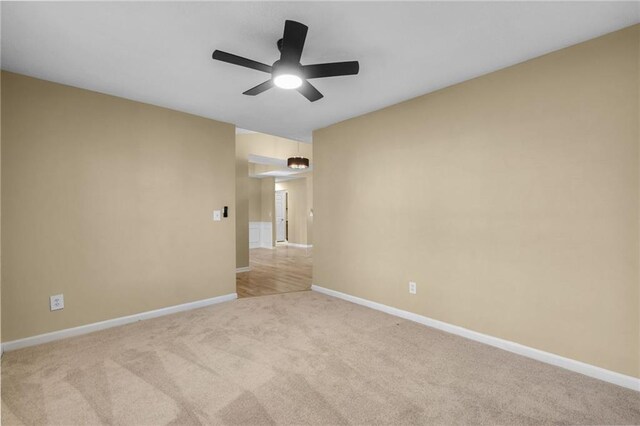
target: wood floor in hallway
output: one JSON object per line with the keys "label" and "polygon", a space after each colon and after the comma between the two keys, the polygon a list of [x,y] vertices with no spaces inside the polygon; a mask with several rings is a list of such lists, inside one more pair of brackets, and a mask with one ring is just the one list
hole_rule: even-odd
{"label": "wood floor in hallway", "polygon": [[237,291],[238,297],[248,297],[291,292],[309,290],[312,283],[312,249],[287,246],[278,246],[274,249],[258,248],[250,250],[250,272],[237,273]]}

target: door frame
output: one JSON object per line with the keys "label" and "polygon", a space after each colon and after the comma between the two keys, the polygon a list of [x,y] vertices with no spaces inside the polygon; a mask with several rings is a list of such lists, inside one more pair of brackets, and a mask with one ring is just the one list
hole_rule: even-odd
{"label": "door frame", "polygon": [[276,229],[275,230],[275,243],[282,242],[288,242],[288,190],[276,190],[274,193],[274,199],[280,193],[284,195],[283,200],[284,234],[284,239],[279,241],[278,236],[278,225],[277,206],[277,202],[275,203],[274,220]]}

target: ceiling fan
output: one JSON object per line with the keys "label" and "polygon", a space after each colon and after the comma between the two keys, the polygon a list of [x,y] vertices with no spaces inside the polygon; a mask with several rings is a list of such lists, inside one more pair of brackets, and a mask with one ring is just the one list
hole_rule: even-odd
{"label": "ceiling fan", "polygon": [[253,69],[272,74],[270,79],[244,92],[245,95],[255,96],[275,86],[285,89],[295,89],[313,103],[324,96],[312,85],[307,81],[310,79],[358,74],[360,64],[356,61],[340,62],[306,65],[301,65],[300,60],[308,29],[306,25],[290,20],[286,20],[282,39],[278,40],[277,45],[281,54],[280,59],[269,65],[215,49],[212,55],[213,59]]}

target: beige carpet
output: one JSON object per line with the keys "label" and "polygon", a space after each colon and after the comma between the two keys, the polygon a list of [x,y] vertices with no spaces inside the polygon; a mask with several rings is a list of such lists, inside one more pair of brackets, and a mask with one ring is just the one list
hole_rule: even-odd
{"label": "beige carpet", "polygon": [[244,299],[4,354],[2,361],[2,424],[59,424],[184,425],[193,424],[540,424],[640,424],[640,394],[346,302],[310,291]]}

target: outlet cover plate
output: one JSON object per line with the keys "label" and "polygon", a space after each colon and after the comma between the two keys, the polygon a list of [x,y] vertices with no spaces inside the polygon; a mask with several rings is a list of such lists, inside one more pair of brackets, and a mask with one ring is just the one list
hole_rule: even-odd
{"label": "outlet cover plate", "polygon": [[412,294],[416,294],[416,290],[417,290],[415,282],[409,282],[409,293]]}
{"label": "outlet cover plate", "polygon": [[51,311],[60,310],[64,308],[64,298],[63,294],[60,294],[56,295],[50,296],[50,309]]}

